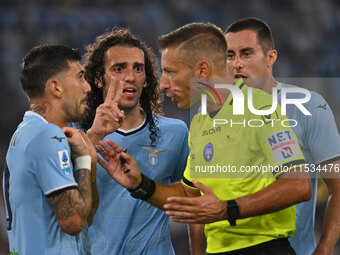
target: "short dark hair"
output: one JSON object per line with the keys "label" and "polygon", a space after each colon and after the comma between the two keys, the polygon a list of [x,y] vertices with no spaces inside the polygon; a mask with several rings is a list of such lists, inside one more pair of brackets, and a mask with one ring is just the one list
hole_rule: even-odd
{"label": "short dark hair", "polygon": [[158,45],[160,52],[167,48],[174,47],[181,45],[181,51],[186,51],[187,52],[191,62],[195,63],[202,54],[212,57],[216,61],[221,61],[225,66],[226,60],[227,44],[223,33],[221,29],[215,25],[211,23],[190,23],[179,28],[167,34],[160,36],[158,40]]}
{"label": "short dark hair", "polygon": [[261,47],[264,53],[267,53],[269,50],[274,49],[274,41],[272,35],[271,29],[270,28],[266,22],[260,19],[256,18],[245,18],[238,20],[228,26],[225,32],[226,34],[230,32],[234,33],[246,30],[252,30],[256,32],[257,34],[257,40]]}
{"label": "short dark hair", "polygon": [[27,54],[24,58],[21,67],[21,72],[20,79],[23,89],[30,98],[39,97],[44,95],[45,86],[48,79],[57,74],[69,68],[69,61],[80,61],[81,59],[80,55],[73,49],[64,46],[56,45],[41,45],[32,48]]}
{"label": "short dark hair", "polygon": [[83,118],[80,123],[84,129],[88,129],[92,126],[95,116],[97,107],[104,102],[102,91],[102,88],[97,88],[97,83],[101,80],[104,84],[105,64],[105,54],[109,48],[116,46],[136,47],[142,50],[144,55],[146,82],[146,87],[143,88],[139,103],[146,114],[146,120],[149,124],[150,137],[152,146],[154,146],[158,137],[158,129],[156,125],[157,119],[158,118],[156,114],[162,113],[161,103],[163,98],[158,85],[160,74],[155,58],[153,50],[149,47],[139,37],[135,35],[127,28],[114,27],[112,31],[108,31],[96,38],[96,42],[86,47],[87,51],[85,55],[85,78],[92,88],[88,98],[88,107]]}

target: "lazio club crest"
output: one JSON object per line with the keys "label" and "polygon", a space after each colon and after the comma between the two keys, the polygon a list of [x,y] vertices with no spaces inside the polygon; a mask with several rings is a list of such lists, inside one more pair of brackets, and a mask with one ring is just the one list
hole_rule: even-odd
{"label": "lazio club crest", "polygon": [[158,148],[154,149],[150,147],[143,146],[141,147],[149,152],[149,156],[148,160],[151,166],[152,165],[157,165],[158,161],[158,157],[157,153],[164,151],[166,150],[164,149]]}

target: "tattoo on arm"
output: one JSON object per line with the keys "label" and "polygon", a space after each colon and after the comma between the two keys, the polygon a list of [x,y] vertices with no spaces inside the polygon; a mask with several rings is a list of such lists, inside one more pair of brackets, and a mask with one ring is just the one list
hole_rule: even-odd
{"label": "tattoo on arm", "polygon": [[59,224],[64,224],[64,227],[69,228],[78,228],[77,224],[75,219],[80,219],[80,224],[82,227],[86,225],[87,218],[90,212],[92,203],[92,197],[90,176],[90,172],[86,169],[77,170],[74,174],[76,182],[78,183],[78,188],[72,189],[64,190],[49,197],[51,203],[54,209],[54,211],[58,220]]}

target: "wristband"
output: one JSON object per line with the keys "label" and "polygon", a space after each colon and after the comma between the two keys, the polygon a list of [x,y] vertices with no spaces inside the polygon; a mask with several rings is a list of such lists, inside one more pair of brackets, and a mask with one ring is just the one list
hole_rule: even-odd
{"label": "wristband", "polygon": [[142,174],[141,173],[142,179],[142,180],[140,184],[134,189],[128,189],[129,192],[132,197],[141,199],[142,200],[146,200],[148,199],[154,194],[155,190],[155,181],[154,181],[146,176]]}
{"label": "wristband", "polygon": [[81,156],[76,158],[74,161],[74,171],[76,171],[82,169],[89,169],[87,170],[91,171],[91,165],[92,159],[90,155],[84,155],[86,156]]}
{"label": "wristband", "polygon": [[234,200],[228,200],[227,203],[227,214],[228,220],[230,224],[230,226],[236,226],[236,219],[238,219],[240,215],[239,208],[239,207],[236,201]]}

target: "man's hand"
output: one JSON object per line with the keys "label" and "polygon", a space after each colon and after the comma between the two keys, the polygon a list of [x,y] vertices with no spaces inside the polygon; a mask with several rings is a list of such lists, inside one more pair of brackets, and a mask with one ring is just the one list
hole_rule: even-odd
{"label": "man's hand", "polygon": [[169,197],[164,207],[166,215],[175,216],[172,220],[176,222],[187,223],[197,223],[204,224],[227,219],[227,202],[219,200],[212,190],[208,187],[194,180],[191,182],[199,189],[204,193],[203,196],[197,197]]}
{"label": "man's hand", "polygon": [[108,134],[115,132],[120,126],[121,122],[124,117],[124,112],[119,109],[118,105],[121,97],[123,93],[123,87],[120,81],[110,77],[110,83],[107,85],[109,86],[106,97],[104,103],[97,107],[96,114],[92,127],[88,130],[87,134],[93,143],[96,144],[101,140]]}
{"label": "man's hand", "polygon": [[87,137],[83,131],[72,127],[64,127],[62,129],[66,136],[69,143],[71,147],[71,155],[72,159],[74,159],[81,156],[90,155],[92,156],[93,152],[93,145],[89,142]]}
{"label": "man's hand", "polygon": [[137,187],[141,182],[142,178],[137,164],[133,158],[128,154],[124,152],[122,148],[113,142],[113,141],[109,139],[105,142],[101,141],[99,143],[100,147],[97,144],[96,149],[105,160],[106,161],[102,160],[99,156],[98,160],[102,167],[106,169],[106,170],[114,180],[116,180],[119,184],[128,189],[133,189]]}

